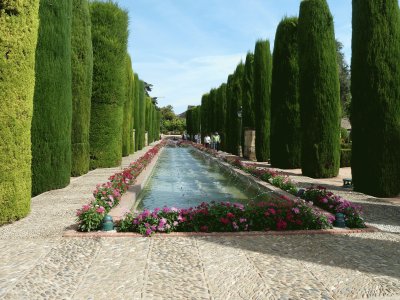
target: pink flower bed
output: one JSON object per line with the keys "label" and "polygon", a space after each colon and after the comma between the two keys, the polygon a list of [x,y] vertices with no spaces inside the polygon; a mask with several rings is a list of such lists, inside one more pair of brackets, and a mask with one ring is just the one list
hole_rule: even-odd
{"label": "pink flower bed", "polygon": [[126,168],[121,172],[115,174],[109,177],[109,181],[102,184],[98,184],[93,192],[94,199],[90,203],[85,205],[76,212],[78,224],[78,229],[81,231],[89,231],[98,230],[105,215],[114,207],[118,205],[122,195],[126,192],[130,185],[134,184],[137,177],[146,167],[165,144],[165,142],[163,141],[149,150],[141,157]]}

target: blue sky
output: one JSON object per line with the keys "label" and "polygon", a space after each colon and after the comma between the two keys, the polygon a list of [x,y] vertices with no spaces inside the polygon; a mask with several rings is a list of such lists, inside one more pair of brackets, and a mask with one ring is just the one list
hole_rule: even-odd
{"label": "blue sky", "polygon": [[[277,25],[284,16],[297,16],[301,0],[117,0],[120,6],[128,11],[130,18],[129,52],[132,58],[134,71],[138,73],[141,79],[154,85],[152,96],[165,97],[159,100],[159,106],[173,105],[175,112],[180,113],[186,110],[188,105],[198,105],[201,101],[201,96],[212,88],[217,87],[227,79],[228,75],[232,73],[240,60],[245,58],[247,51],[254,51],[255,40],[262,39],[270,39],[272,49]],[[335,36],[343,43],[347,62],[350,62],[351,48],[351,0],[328,0],[329,5],[335,21]]]}

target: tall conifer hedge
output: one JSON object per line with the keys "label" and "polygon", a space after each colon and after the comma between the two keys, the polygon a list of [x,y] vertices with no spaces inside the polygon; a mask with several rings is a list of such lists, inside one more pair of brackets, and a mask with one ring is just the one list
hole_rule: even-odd
{"label": "tall conifer hedge", "polygon": [[258,40],[255,46],[254,59],[254,106],[255,118],[256,140],[256,157],[258,161],[267,161],[270,157],[270,121],[271,95],[272,59],[270,51],[270,44],[268,40],[264,41]]}
{"label": "tall conifer hedge", "polygon": [[35,80],[35,52],[37,40],[37,33],[39,21],[38,16],[39,0],[24,0],[5,3],[0,7],[0,26],[1,30],[0,41],[0,88],[0,172],[0,225],[26,216],[30,211],[31,188],[31,130],[32,110]]}
{"label": "tall conifer hedge", "polygon": [[[234,80],[234,76],[235,75],[231,74],[228,76],[226,90],[226,116],[225,129],[224,131],[226,136],[225,137],[226,143],[225,148],[224,150],[230,153],[233,153],[234,149],[233,142],[234,144],[234,137],[233,139],[234,129],[234,121],[232,118],[232,109],[234,98],[233,94],[234,94],[233,90]],[[203,110],[202,113],[203,115]]]}
{"label": "tall conifer hedge", "polygon": [[143,81],[139,79],[139,84],[138,88],[139,98],[138,96],[139,102],[139,106],[138,127],[139,125],[138,132],[138,150],[140,150],[145,147],[145,130],[146,110],[146,103],[145,86]]}
{"label": "tall conifer hedge", "polygon": [[302,171],[304,175],[316,178],[325,178],[337,176],[340,164],[340,97],[338,71],[333,19],[328,6],[326,0],[303,0],[301,3],[298,29],[300,84],[300,93],[302,133]]}
{"label": "tall conifer hedge", "polygon": [[89,6],[88,0],[72,0],[72,35],[71,40],[72,62],[71,66],[72,70],[72,126],[71,141],[72,145],[71,168],[71,176],[79,176],[89,172],[89,135],[90,115],[92,86],[93,64],[93,55],[91,31],[91,24]]}
{"label": "tall conifer hedge", "polygon": [[242,149],[244,149],[244,134],[246,129],[254,130],[255,128],[254,100],[254,92],[253,88],[254,82],[253,77],[254,79],[254,55],[249,52],[246,56],[246,61],[245,61],[243,81],[242,108]]}
{"label": "tall conifer hedge", "polygon": [[210,133],[209,130],[209,117],[208,110],[209,94],[205,94],[202,96],[201,105],[201,112],[202,110],[201,117],[201,131],[202,143],[203,143],[205,135]]}
{"label": "tall conifer hedge", "polygon": [[130,134],[130,144],[129,153],[132,154],[135,152],[136,145],[135,144],[135,135],[134,137],[135,122],[134,117],[135,119],[135,108],[137,99],[136,98],[136,83],[135,72],[134,74],[132,70],[132,86],[131,95],[132,99],[131,110],[131,115],[130,130],[129,128]]}
{"label": "tall conifer hedge", "polygon": [[355,190],[375,196],[386,197],[395,196],[400,193],[400,30],[398,0],[353,0],[353,25],[351,75],[352,91],[351,115],[352,131],[352,157],[351,161],[353,182]]}
{"label": "tall conifer hedge", "polygon": [[134,74],[132,70],[132,64],[130,56],[127,53],[126,57],[125,68],[125,99],[123,113],[123,120],[122,143],[122,156],[127,156],[130,154],[131,142],[132,125],[133,111],[134,85]]}
{"label": "tall conifer hedge", "polygon": [[226,93],[227,85],[224,83],[218,88],[217,93],[217,102],[216,106],[217,116],[217,126],[216,128],[220,136],[221,140],[220,148],[225,150],[226,138],[225,130],[226,126],[226,121],[227,107],[226,109],[227,104]]}
{"label": "tall conifer hedge", "polygon": [[71,168],[71,132],[72,110],[71,63],[71,36],[72,0],[59,1],[41,0],[39,10],[40,21],[36,55],[36,80],[34,98],[34,106],[31,131],[32,137],[32,194],[36,195],[49,190],[64,187],[70,183]]}
{"label": "tall conifer hedge", "polygon": [[127,13],[112,2],[104,2],[96,1],[91,3],[92,33],[94,61],[92,103],[91,112],[90,135],[90,142],[91,168],[104,167],[113,167],[120,165],[122,154],[122,138],[123,108],[125,100],[125,57],[127,49],[128,27],[128,18]]}
{"label": "tall conifer hedge", "polygon": [[298,18],[284,18],[278,26],[275,39],[273,58],[273,70],[271,92],[271,163],[273,167],[284,168],[301,168],[301,125],[300,114],[299,91],[299,75],[298,52]]}
{"label": "tall conifer hedge", "polygon": [[242,135],[242,119],[238,115],[239,111],[242,111],[243,86],[244,65],[241,61],[236,68],[233,78],[232,97],[233,100],[230,109],[231,126],[232,134],[231,143],[232,141],[232,154],[237,155],[243,155],[239,151],[241,145],[242,145],[241,141]]}
{"label": "tall conifer hedge", "polygon": [[133,116],[135,135],[135,151],[139,150],[140,130],[140,94],[139,90],[141,86],[141,83],[139,79],[138,74],[135,73],[134,80],[135,83],[134,88],[135,88],[134,93],[134,99],[135,97],[134,106],[134,118]]}

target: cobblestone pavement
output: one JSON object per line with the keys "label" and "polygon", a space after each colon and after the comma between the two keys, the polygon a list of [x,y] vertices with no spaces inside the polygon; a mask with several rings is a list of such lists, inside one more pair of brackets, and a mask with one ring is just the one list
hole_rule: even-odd
{"label": "cobblestone pavement", "polygon": [[[380,228],[382,232],[339,235],[252,236],[230,237],[211,236],[207,237],[100,238],[61,238],[63,230],[74,222],[75,209],[86,203],[96,183],[103,182],[119,168],[96,170],[73,180],[67,188],[45,193],[32,199],[32,213],[26,218],[12,224],[0,227],[0,248],[2,252],[0,263],[0,299],[235,299],[400,299],[400,206],[384,202],[379,199],[340,189],[334,191],[364,206],[367,221]],[[144,152],[123,160],[125,165]]]}

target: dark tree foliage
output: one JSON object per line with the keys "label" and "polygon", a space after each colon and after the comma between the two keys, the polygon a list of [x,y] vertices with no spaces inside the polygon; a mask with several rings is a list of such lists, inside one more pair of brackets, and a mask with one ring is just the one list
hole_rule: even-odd
{"label": "dark tree foliage", "polygon": [[186,123],[187,133],[191,136],[193,136],[195,134],[193,128],[194,127],[193,120],[193,116],[194,108],[191,108],[186,111]]}
{"label": "dark tree foliage", "polygon": [[221,140],[221,146],[220,144],[221,149],[225,150],[226,141],[225,140],[226,133],[225,132],[226,125],[227,103],[226,92],[227,94],[227,85],[224,83],[218,88],[217,93],[216,115],[217,115],[216,119],[217,119],[216,129],[220,136]]}
{"label": "dark tree foliage", "polygon": [[399,10],[397,0],[353,0],[353,12],[352,61],[351,65],[352,71],[351,89],[352,93],[351,113],[352,135],[352,157],[351,161],[353,181],[355,190],[372,195],[382,197],[397,196],[400,192],[400,37]]}
{"label": "dark tree foliage", "polygon": [[270,51],[270,44],[268,40],[264,41],[258,40],[255,46],[254,59],[254,106],[255,118],[256,140],[256,157],[258,161],[267,161],[270,157],[270,137],[271,93],[272,69],[272,59]]}
{"label": "dark tree foliage", "polygon": [[130,144],[129,153],[132,154],[136,151],[135,132],[135,117],[136,111],[135,113],[137,99],[136,96],[136,74],[135,74],[132,69],[132,89],[131,94],[132,100],[131,109],[131,113],[130,132]]}
{"label": "dark tree foliage", "polygon": [[71,59],[72,75],[72,126],[71,141],[72,145],[71,168],[71,176],[79,176],[88,172],[90,159],[89,148],[89,131],[91,102],[92,86],[93,64],[93,55],[91,31],[91,21],[90,17],[89,4],[88,0],[72,0],[72,15]]}
{"label": "dark tree foliage", "polygon": [[208,111],[209,120],[208,127],[208,132],[211,134],[216,131],[217,127],[218,120],[217,119],[217,90],[215,89],[211,89],[209,94]]}
{"label": "dark tree foliage", "polygon": [[[232,74],[228,76],[226,90],[226,116],[225,131],[224,129],[225,134],[225,138],[226,142],[225,151],[229,153],[233,153],[234,151],[233,147],[234,140],[233,136],[234,132],[233,128],[234,126],[234,121],[232,118],[232,116],[234,97],[233,87],[234,83],[234,75]],[[202,115],[203,113],[203,105],[202,107]],[[234,116],[235,119],[238,116]]]}
{"label": "dark tree foliage", "polygon": [[[0,225],[24,217],[29,213],[31,196],[31,130],[32,111],[35,80],[35,53],[39,20],[38,16],[39,0],[24,0],[16,1],[0,2],[0,46],[0,96],[0,191]],[[6,13],[6,9],[11,12],[15,11],[19,14],[10,16]]]}
{"label": "dark tree foliage", "polygon": [[125,101],[125,81],[126,74],[125,69],[126,65],[125,60],[127,48],[128,28],[128,17],[127,12],[118,7],[118,5],[110,1],[106,2],[95,1],[91,3],[92,32],[94,64],[93,71],[93,82],[91,116],[90,129],[90,153],[91,159],[90,168],[119,166],[121,162],[122,152],[122,139],[123,109]]}
{"label": "dark tree foliage", "polygon": [[244,69],[244,73],[242,85],[242,98],[243,96],[242,103],[242,149],[244,149],[244,134],[246,129],[253,130],[255,129],[255,125],[254,102],[254,89],[253,91],[254,81],[253,79],[254,75],[254,56],[251,52],[247,53]]}
{"label": "dark tree foliage", "polygon": [[49,190],[64,187],[70,183],[71,167],[71,130],[72,114],[71,59],[71,34],[72,0],[59,1],[41,0],[39,10],[40,23],[36,54],[36,64],[35,71],[36,75],[33,116],[31,133],[32,137],[32,194],[36,195]]}
{"label": "dark tree foliage", "polygon": [[139,132],[140,126],[140,94],[139,89],[141,88],[141,84],[139,79],[138,74],[135,73],[134,82],[134,89],[135,87],[134,94],[134,115],[133,120],[134,120],[135,140],[135,151],[139,150],[140,130]]}
{"label": "dark tree foliage", "polygon": [[303,0],[300,7],[299,26],[299,54],[301,119],[302,127],[302,171],[304,175],[315,178],[325,178],[337,176],[340,164],[340,96],[337,59],[333,19],[328,6],[326,0]]}
{"label": "dark tree foliage", "polygon": [[127,156],[130,154],[132,130],[133,111],[133,107],[134,101],[133,103],[134,93],[134,74],[132,69],[132,65],[130,56],[127,53],[126,57],[125,68],[125,100],[123,112],[123,120],[122,143],[122,156]]}
{"label": "dark tree foliage", "polygon": [[230,120],[230,131],[231,135],[230,140],[231,146],[230,153],[237,155],[242,155],[239,150],[241,149],[241,138],[242,128],[241,123],[242,119],[239,115],[242,109],[242,86],[244,70],[244,63],[240,62],[235,71],[233,75],[232,89],[231,98],[231,103],[228,117]]}
{"label": "dark tree foliage", "polygon": [[298,52],[298,18],[284,18],[278,26],[275,39],[273,58],[273,66],[271,94],[271,163],[273,167],[288,169],[301,168],[301,125],[300,114],[299,91],[299,75]]}
{"label": "dark tree foliage", "polygon": [[209,104],[209,94],[205,94],[202,96],[201,105],[201,112],[202,110],[201,117],[201,136],[204,141],[204,139],[205,135],[210,133],[209,130],[209,116],[208,112]]}

